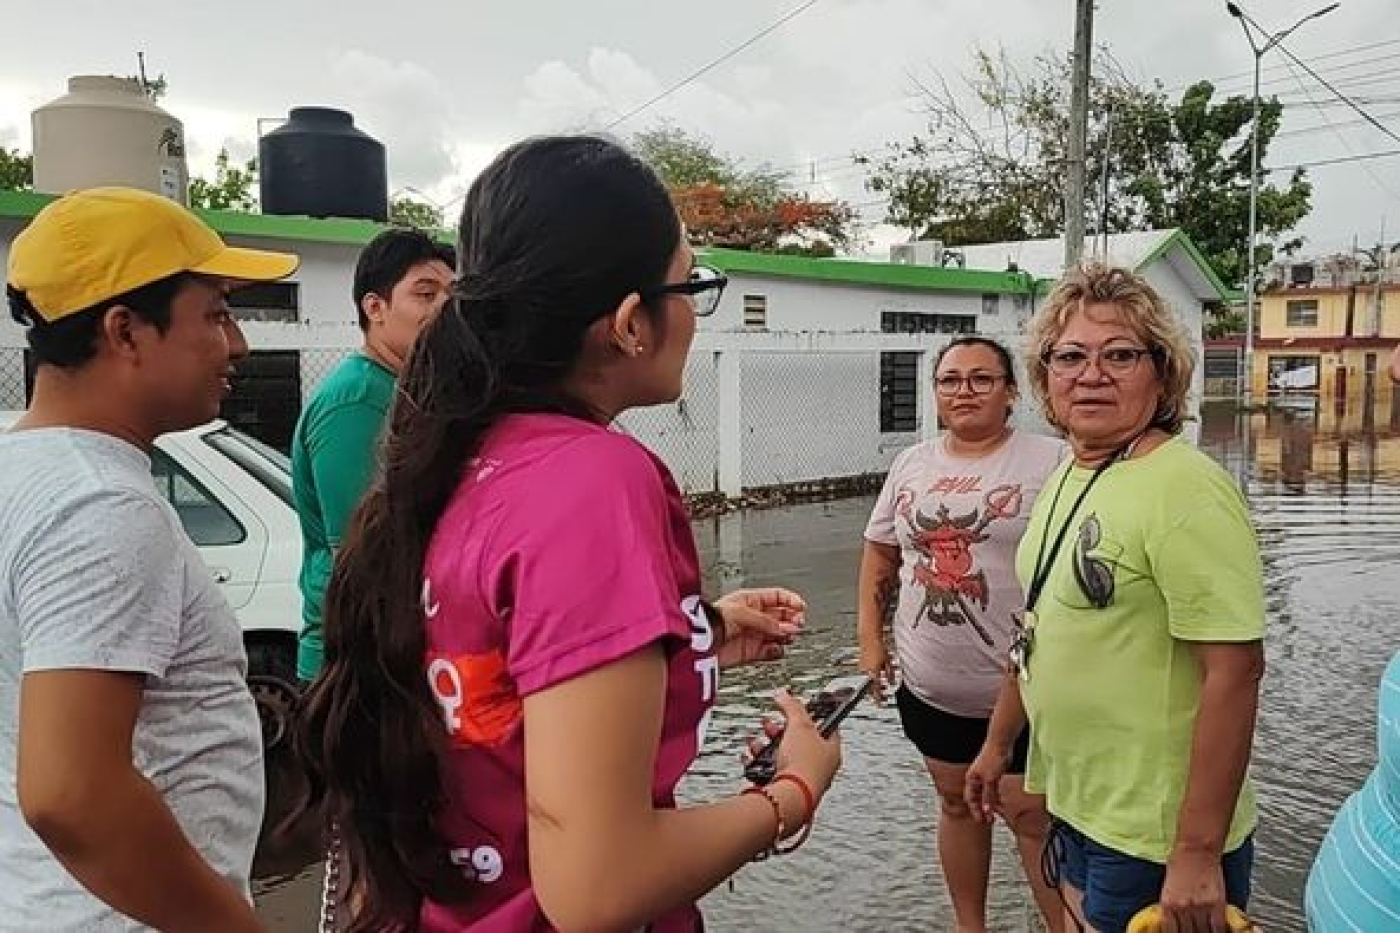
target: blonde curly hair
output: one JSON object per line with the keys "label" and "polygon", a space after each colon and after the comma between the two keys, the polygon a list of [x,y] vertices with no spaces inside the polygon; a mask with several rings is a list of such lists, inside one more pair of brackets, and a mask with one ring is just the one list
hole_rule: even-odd
{"label": "blonde curly hair", "polygon": [[1117,308],[1125,324],[1151,353],[1159,384],[1159,400],[1151,425],[1174,435],[1180,432],[1187,418],[1187,401],[1192,385],[1196,362],[1186,331],[1158,293],[1143,277],[1128,269],[1092,262],[1073,268],[1064,275],[1030,323],[1026,364],[1030,384],[1047,422],[1058,427],[1050,402],[1047,357],[1074,315],[1090,304],[1110,304]]}

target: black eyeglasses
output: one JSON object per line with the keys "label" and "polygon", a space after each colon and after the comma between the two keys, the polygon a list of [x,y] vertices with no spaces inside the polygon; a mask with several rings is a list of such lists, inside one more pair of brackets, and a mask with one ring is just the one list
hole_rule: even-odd
{"label": "black eyeglasses", "polygon": [[1110,346],[1101,348],[1093,355],[1084,348],[1070,346],[1048,350],[1043,358],[1050,372],[1058,378],[1067,379],[1078,379],[1087,369],[1091,358],[1095,360],[1101,372],[1111,377],[1126,376],[1134,371],[1143,357],[1154,356],[1155,350],[1129,346]]}
{"label": "black eyeglasses", "polygon": [[950,374],[935,378],[935,387],[938,394],[947,397],[955,396],[961,389],[963,385],[967,385],[972,394],[980,396],[989,394],[1005,376],[985,373],[974,373],[965,377]]}
{"label": "black eyeglasses", "polygon": [[717,270],[710,267],[698,265],[692,268],[688,281],[680,283],[669,283],[639,291],[640,297],[645,301],[671,294],[690,296],[694,302],[695,315],[705,317],[714,313],[718,308],[723,291],[728,282],[728,278]]}

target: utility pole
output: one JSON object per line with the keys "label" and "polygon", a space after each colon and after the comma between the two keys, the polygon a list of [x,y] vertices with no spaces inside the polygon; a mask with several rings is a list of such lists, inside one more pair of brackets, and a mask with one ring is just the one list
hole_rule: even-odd
{"label": "utility pole", "polygon": [[1086,200],[1088,99],[1092,60],[1093,0],[1076,0],[1076,14],[1072,68],[1071,111],[1069,127],[1067,181],[1064,206],[1065,224],[1064,267],[1068,269],[1079,263],[1083,250]]}
{"label": "utility pole", "polygon": [[1368,336],[1377,337],[1381,334],[1381,323],[1384,297],[1383,288],[1386,260],[1388,253],[1385,243],[1385,217],[1381,217],[1379,238],[1376,249],[1375,270],[1376,278],[1372,310],[1369,322],[1370,326]]}

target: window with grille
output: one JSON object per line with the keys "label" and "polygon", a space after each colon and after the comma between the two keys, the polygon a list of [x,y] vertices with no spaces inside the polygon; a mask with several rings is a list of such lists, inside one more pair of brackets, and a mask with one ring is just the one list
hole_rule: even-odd
{"label": "window with grille", "polygon": [[1314,298],[1304,300],[1291,300],[1286,303],[1286,327],[1316,327],[1318,322],[1318,302]]}
{"label": "window with grille", "polygon": [[911,334],[924,333],[947,334],[972,333],[976,331],[977,315],[942,314],[918,312],[881,312],[881,331],[887,333],[906,333]]}
{"label": "window with grille", "polygon": [[880,353],[880,429],[882,433],[907,433],[916,431],[918,427],[918,374],[920,353],[910,351],[888,351]]}
{"label": "window with grille", "polygon": [[288,451],[302,402],[300,355],[296,350],[255,351],[235,363],[236,374],[232,382],[233,390],[221,407],[221,416],[232,425],[280,451]]}
{"label": "window with grille", "polygon": [[766,330],[766,295],[745,294],[743,298],[743,320],[745,328],[751,330]]}
{"label": "window with grille", "polygon": [[250,284],[230,291],[228,301],[229,307],[235,318],[241,321],[264,321],[294,323],[300,319],[299,283],[281,281]]}
{"label": "window with grille", "polygon": [[1000,307],[1000,294],[996,293],[983,293],[981,301],[981,310],[983,315],[994,316],[998,314]]}

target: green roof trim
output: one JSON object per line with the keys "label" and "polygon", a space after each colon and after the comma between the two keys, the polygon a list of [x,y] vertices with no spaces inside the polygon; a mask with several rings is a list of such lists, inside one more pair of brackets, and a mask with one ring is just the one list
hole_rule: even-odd
{"label": "green roof trim", "polygon": [[[391,226],[368,220],[274,215],[246,212],[197,208],[193,211],[221,235],[360,246],[365,245],[377,235]],[[56,196],[37,192],[8,190],[0,192],[0,218],[29,220]],[[449,243],[453,237],[447,231],[427,231],[438,240]]]}
{"label": "green roof trim", "polygon": [[1136,269],[1141,270],[1164,255],[1175,246],[1181,246],[1198,267],[1209,285],[1214,290],[1221,301],[1225,302],[1238,299],[1241,293],[1225,286],[1211,264],[1186,232],[1180,228],[1175,228],[1170,236],[1166,238],[1139,262]]}
{"label": "green roof trim", "polygon": [[18,190],[0,190],[0,218],[7,218],[28,220],[52,200],[53,196],[30,191]]}
{"label": "green roof trim", "polygon": [[855,260],[770,254],[718,248],[699,249],[700,258],[723,272],[873,286],[943,291],[1012,294],[1027,294],[1043,292],[1052,284],[1047,280],[1038,280],[1027,273],[961,269]]}

